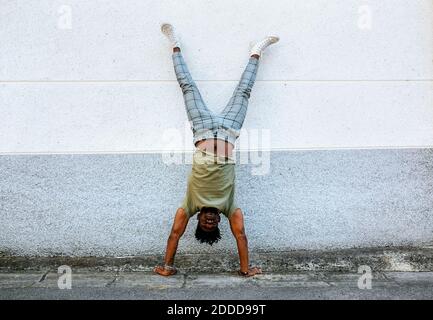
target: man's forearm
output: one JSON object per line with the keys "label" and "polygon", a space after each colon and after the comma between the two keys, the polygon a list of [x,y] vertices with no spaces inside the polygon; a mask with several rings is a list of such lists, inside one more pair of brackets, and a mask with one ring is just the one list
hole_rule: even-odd
{"label": "man's forearm", "polygon": [[180,238],[176,237],[171,236],[168,238],[166,252],[164,261],[166,265],[170,265],[170,266],[174,264],[174,258],[177,250],[179,239]]}
{"label": "man's forearm", "polygon": [[236,238],[240,263],[240,270],[244,272],[248,271],[249,270],[249,266],[248,247],[248,243],[247,238],[246,236],[243,236]]}

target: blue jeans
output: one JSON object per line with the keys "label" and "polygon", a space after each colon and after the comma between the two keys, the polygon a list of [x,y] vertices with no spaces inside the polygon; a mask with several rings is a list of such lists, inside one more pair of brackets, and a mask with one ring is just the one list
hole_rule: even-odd
{"label": "blue jeans", "polygon": [[234,145],[236,140],[239,136],[246,114],[251,91],[254,84],[259,64],[259,59],[251,56],[238,84],[235,89],[231,98],[221,113],[216,114],[209,110],[204,102],[200,93],[195,83],[190,74],[181,52],[173,52],[172,57],[176,76],[179,84],[182,90],[187,114],[193,133],[193,142],[195,146],[198,141],[206,139],[219,139],[229,142]]}

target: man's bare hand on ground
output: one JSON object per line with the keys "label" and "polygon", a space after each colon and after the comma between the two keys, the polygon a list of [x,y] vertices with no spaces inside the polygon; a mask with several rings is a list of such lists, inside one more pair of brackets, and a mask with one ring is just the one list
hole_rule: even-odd
{"label": "man's bare hand on ground", "polygon": [[238,273],[244,277],[249,277],[254,276],[258,274],[261,274],[262,272],[261,268],[256,267],[253,267],[249,268],[247,275],[246,273],[245,275],[240,272]]}
{"label": "man's bare hand on ground", "polygon": [[177,272],[177,270],[175,269],[171,269],[169,270],[167,269],[163,266],[156,266],[153,271],[158,274],[162,276],[171,276],[176,274]]}

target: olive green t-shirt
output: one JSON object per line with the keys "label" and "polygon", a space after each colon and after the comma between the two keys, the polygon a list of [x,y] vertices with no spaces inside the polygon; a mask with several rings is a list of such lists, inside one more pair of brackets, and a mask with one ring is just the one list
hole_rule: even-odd
{"label": "olive green t-shirt", "polygon": [[194,215],[203,207],[214,207],[218,209],[229,219],[237,208],[234,198],[235,194],[235,161],[230,157],[226,158],[197,148],[193,155],[193,159],[192,170],[188,178],[187,191],[183,201],[180,207],[184,209],[189,218]]}

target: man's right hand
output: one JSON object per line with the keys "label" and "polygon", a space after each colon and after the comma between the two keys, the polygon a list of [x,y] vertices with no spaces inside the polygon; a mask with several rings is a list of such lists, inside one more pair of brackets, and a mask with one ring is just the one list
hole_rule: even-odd
{"label": "man's right hand", "polygon": [[178,272],[177,271],[176,269],[171,269],[169,270],[164,268],[164,266],[156,266],[153,271],[158,274],[162,276],[169,276],[174,275]]}
{"label": "man's right hand", "polygon": [[244,274],[241,273],[241,270],[238,271],[240,271],[239,274],[244,277],[249,277],[259,274],[263,273],[262,272],[261,268],[255,267],[253,267],[248,269],[248,273],[244,275]]}

